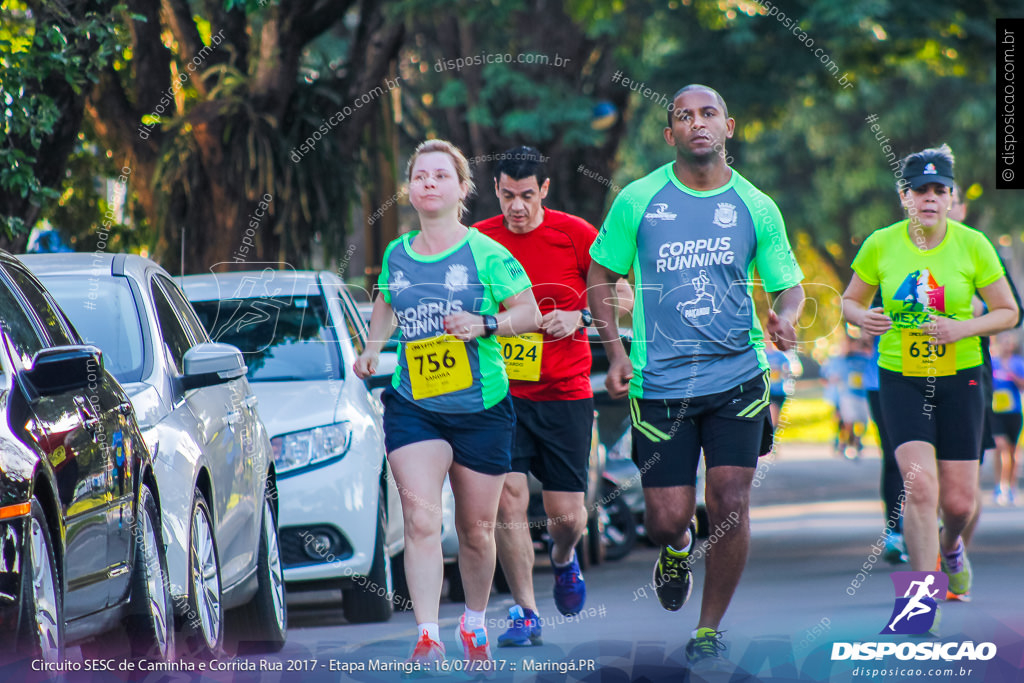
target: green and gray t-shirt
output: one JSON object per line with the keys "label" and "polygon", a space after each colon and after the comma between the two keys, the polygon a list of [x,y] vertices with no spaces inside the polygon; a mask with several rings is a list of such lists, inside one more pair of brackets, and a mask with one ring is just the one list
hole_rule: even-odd
{"label": "green and gray t-shirt", "polygon": [[768,369],[762,331],[754,308],[753,291],[755,266],[766,291],[777,292],[799,284],[804,277],[793,255],[780,212],[774,202],[734,170],[727,185],[711,191],[695,191],[680,183],[670,162],[624,188],[616,198],[591,250],[592,259],[615,273],[625,274],[633,267],[636,284],[631,360],[635,369],[629,393],[632,398],[679,399],[726,391]]}
{"label": "green and gray t-shirt", "polygon": [[477,412],[494,406],[507,395],[509,385],[498,341],[493,337],[475,339],[464,345],[473,382],[468,388],[419,399],[414,398],[406,351],[408,343],[445,335],[443,319],[449,314],[461,311],[482,315],[498,313],[500,302],[531,287],[531,283],[519,262],[500,244],[471,227],[465,238],[444,252],[428,256],[415,253],[410,246],[418,231],[403,235],[390,243],[385,252],[378,284],[385,301],[391,305],[401,330],[398,365],[391,384],[401,395],[428,410],[451,413]]}

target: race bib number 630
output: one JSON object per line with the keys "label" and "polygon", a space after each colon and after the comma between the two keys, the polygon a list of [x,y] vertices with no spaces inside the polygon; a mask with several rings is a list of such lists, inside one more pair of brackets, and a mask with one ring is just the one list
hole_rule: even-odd
{"label": "race bib number 630", "polygon": [[929,376],[946,376],[956,374],[955,344],[944,344],[934,345],[929,343],[930,334],[919,330],[904,329],[902,333],[901,347],[902,369],[902,374],[906,376],[924,377]]}

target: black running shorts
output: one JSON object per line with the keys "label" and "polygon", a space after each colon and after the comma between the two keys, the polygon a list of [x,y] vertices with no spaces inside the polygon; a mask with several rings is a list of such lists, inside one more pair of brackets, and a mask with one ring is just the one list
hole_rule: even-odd
{"label": "black running shorts", "polygon": [[879,368],[881,405],[885,415],[886,427],[894,448],[911,441],[922,441],[934,445],[938,460],[978,460],[980,455],[985,407],[982,366],[957,371],[955,375],[944,376],[910,377],[883,368]]}
{"label": "black running shorts", "polygon": [[992,372],[990,363],[982,366],[984,370],[981,377],[984,397],[985,409],[983,423],[981,450],[979,458],[983,462],[984,451],[995,448],[995,444],[993,436],[993,427],[994,413],[992,409],[993,393]]}
{"label": "black running shorts", "polygon": [[525,473],[532,472],[541,483],[544,491],[585,492],[587,488],[589,462],[594,416],[594,398],[557,401],[535,401],[512,396],[512,402],[516,415],[516,432],[512,453],[511,471]]}
{"label": "black running shorts", "polygon": [[763,373],[727,391],[699,397],[664,400],[630,399],[633,459],[640,471],[642,487],[695,486],[700,453],[703,448],[706,467],[727,466],[756,467],[759,455],[770,453],[772,445],[772,427],[769,415],[769,392],[768,373]]}
{"label": "black running shorts", "polygon": [[1006,413],[993,413],[992,431],[995,436],[1001,436],[1006,438],[1010,443],[1015,445],[1019,439],[1024,425],[1024,416],[1019,412],[1010,412]]}

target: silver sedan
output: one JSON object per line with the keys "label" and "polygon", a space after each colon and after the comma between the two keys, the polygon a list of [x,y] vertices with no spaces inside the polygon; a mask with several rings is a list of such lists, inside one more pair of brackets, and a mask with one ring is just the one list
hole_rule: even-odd
{"label": "silver sedan", "polygon": [[150,260],[135,255],[74,253],[24,256],[20,258],[48,288],[85,339],[101,348],[108,366],[129,395],[154,461],[168,549],[169,582],[182,643],[192,656],[213,657],[221,653],[226,632],[242,649],[274,651],[283,647],[286,634],[286,610],[277,529],[277,483],[270,442],[257,411],[257,401],[246,381],[244,360],[238,348],[212,342],[189,303],[166,271]]}

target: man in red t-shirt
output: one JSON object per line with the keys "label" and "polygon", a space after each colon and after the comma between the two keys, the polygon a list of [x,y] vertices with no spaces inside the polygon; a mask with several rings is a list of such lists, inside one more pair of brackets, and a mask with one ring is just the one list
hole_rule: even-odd
{"label": "man in red t-shirt", "polygon": [[475,227],[507,248],[525,268],[543,316],[540,332],[502,341],[517,420],[511,473],[507,474],[500,501],[496,536],[498,556],[517,604],[510,611],[511,628],[498,639],[498,646],[525,646],[541,643],[541,627],[532,584],[534,551],[527,519],[528,493],[527,473],[532,471],[543,485],[543,500],[552,542],[551,560],[555,576],[554,596],[557,609],[566,616],[579,613],[587,593],[574,549],[586,526],[584,499],[587,482],[594,404],[590,380],[591,356],[585,329],[593,321],[586,307],[586,280],[591,261],[589,251],[598,231],[584,219],[542,207],[550,185],[540,153],[532,147],[517,147],[500,156],[494,173],[495,189],[503,214],[480,222]]}

